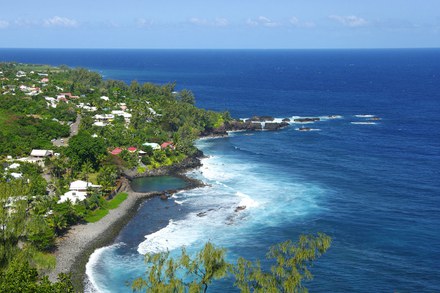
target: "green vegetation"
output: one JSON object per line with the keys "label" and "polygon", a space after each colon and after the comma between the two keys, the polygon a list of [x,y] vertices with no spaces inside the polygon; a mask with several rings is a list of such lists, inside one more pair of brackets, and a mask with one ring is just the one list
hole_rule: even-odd
{"label": "green vegetation", "polygon": [[[0,63],[0,177],[0,260],[1,288],[13,292],[12,281],[25,292],[58,292],[56,288],[64,288],[64,292],[70,292],[68,278],[63,275],[61,283],[52,284],[37,274],[53,267],[53,260],[48,253],[54,249],[56,237],[63,235],[71,225],[85,221],[96,222],[127,198],[127,194],[118,194],[112,199],[120,174],[127,171],[143,173],[149,170],[178,163],[198,153],[193,142],[202,133],[208,133],[230,119],[229,113],[218,113],[196,108],[194,95],[189,89],[175,93],[175,84],[159,85],[133,82],[129,85],[119,81],[105,80],[97,73],[82,69],[71,69],[65,66],[56,67],[13,63]],[[70,184],[77,180],[92,182],[93,188],[87,183],[82,191],[71,189]],[[32,149],[43,150],[46,155],[30,157]],[[144,143],[156,143],[164,147],[154,149]],[[117,147],[121,152],[111,153]]]}
{"label": "green vegetation", "polygon": [[146,254],[145,259],[147,270],[145,276],[137,278],[131,286],[134,291],[157,292],[207,292],[210,284],[215,280],[230,277],[235,279],[234,285],[242,292],[308,292],[303,280],[311,280],[313,276],[309,269],[313,264],[313,262],[328,250],[331,244],[331,238],[325,234],[319,233],[315,235],[304,235],[300,236],[298,243],[293,243],[289,240],[271,247],[267,255],[268,260],[272,263],[269,271],[265,271],[258,260],[251,261],[240,258],[236,264],[227,263],[225,259],[226,251],[221,248],[217,248],[209,242],[192,258],[183,248],[180,257],[173,259],[168,252],[156,254]]}
{"label": "green vegetation", "polygon": [[94,211],[89,212],[85,217],[85,221],[92,223],[98,221],[104,217],[109,213],[109,210],[115,209],[128,197],[128,193],[119,193],[112,199],[106,202],[105,202],[104,206],[103,206],[98,209]]}
{"label": "green vegetation", "polygon": [[119,193],[111,200],[107,202],[107,207],[109,210],[114,209],[116,209],[121,203],[127,199],[128,195],[127,193]]}
{"label": "green vegetation", "polygon": [[97,209],[99,210],[92,211],[87,214],[84,219],[88,222],[91,223],[97,222],[107,215],[109,212],[109,210],[105,209]]}

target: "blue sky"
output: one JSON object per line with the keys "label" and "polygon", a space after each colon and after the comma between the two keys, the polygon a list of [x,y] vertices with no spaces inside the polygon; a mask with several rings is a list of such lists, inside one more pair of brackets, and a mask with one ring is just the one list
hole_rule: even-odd
{"label": "blue sky", "polygon": [[440,47],[440,0],[238,0],[158,0],[154,1],[146,0],[74,0],[70,1],[54,0],[15,0],[2,2],[0,13],[0,48],[215,48],[257,48],[261,49],[280,48],[377,48]]}

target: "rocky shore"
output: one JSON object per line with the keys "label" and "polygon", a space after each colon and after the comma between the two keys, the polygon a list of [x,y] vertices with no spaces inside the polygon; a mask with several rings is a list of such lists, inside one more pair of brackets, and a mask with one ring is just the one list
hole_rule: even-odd
{"label": "rocky shore", "polygon": [[[128,197],[117,209],[111,210],[104,218],[99,221],[94,223],[80,224],[72,226],[64,236],[57,239],[55,255],[56,259],[56,268],[48,274],[50,281],[56,281],[58,274],[63,273],[71,273],[73,282],[76,290],[82,292],[84,288],[85,265],[88,261],[91,254],[98,248],[111,244],[121,230],[132,218],[136,214],[139,207],[146,199],[158,196],[166,198],[166,194],[171,194],[180,190],[168,190],[165,192],[158,192],[142,193],[134,192],[131,188],[129,178],[123,178],[123,186],[120,191],[128,193]],[[202,182],[185,176],[179,173],[189,169],[189,166],[200,165],[200,160],[192,157],[191,164],[189,163],[163,170],[157,172],[156,176],[172,174],[180,177],[189,183],[185,190],[205,186]]]}
{"label": "rocky shore", "polygon": [[226,122],[222,127],[212,129],[201,134],[202,138],[203,137],[215,136],[213,137],[221,136],[228,136],[227,131],[274,131],[279,130],[289,125],[290,119],[286,118],[279,122],[275,122],[275,118],[268,116],[254,116],[250,118],[245,120],[236,119]]}

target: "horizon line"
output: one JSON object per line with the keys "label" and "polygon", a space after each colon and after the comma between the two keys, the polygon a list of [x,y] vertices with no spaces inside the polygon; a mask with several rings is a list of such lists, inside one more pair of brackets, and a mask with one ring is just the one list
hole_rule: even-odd
{"label": "horizon line", "polygon": [[83,47],[79,48],[71,47],[73,48],[63,47],[4,47],[0,47],[0,50],[170,50],[168,51],[177,50],[183,51],[186,50],[203,50],[207,51],[212,50],[221,51],[219,50],[228,51],[267,51],[271,50],[275,51],[277,50],[282,51],[292,50],[290,51],[299,50],[412,50],[435,49],[440,49],[440,47],[360,47],[346,48],[342,47],[334,48],[328,47],[330,48],[127,48],[103,48],[99,48],[95,47],[87,48]]}

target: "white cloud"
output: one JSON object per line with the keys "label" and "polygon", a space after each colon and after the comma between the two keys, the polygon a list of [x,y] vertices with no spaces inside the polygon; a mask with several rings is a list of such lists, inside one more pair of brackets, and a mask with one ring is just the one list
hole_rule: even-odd
{"label": "white cloud", "polygon": [[9,26],[9,22],[4,20],[1,20],[0,18],[0,29],[3,29],[8,27]]}
{"label": "white cloud", "polygon": [[225,27],[229,25],[229,23],[228,19],[224,18],[216,18],[213,20],[206,19],[202,18],[193,17],[188,20],[188,22],[191,24],[199,26],[206,26],[221,27]]}
{"label": "white cloud", "polygon": [[276,27],[281,26],[281,23],[273,21],[269,18],[264,16],[259,16],[258,18],[254,19],[249,18],[246,22],[248,26],[259,26],[272,27]]}
{"label": "white cloud", "polygon": [[27,27],[40,25],[42,24],[37,21],[32,20],[28,19],[24,19],[20,18],[14,21],[14,25],[16,26],[23,27]]}
{"label": "white cloud", "polygon": [[310,21],[301,21],[296,17],[291,17],[289,21],[292,26],[300,28],[312,28],[316,27],[316,24],[314,22]]}
{"label": "white cloud", "polygon": [[66,17],[55,16],[49,19],[45,19],[43,22],[43,25],[49,27],[59,26],[62,27],[77,27],[79,24],[77,20],[73,19],[66,18]]}
{"label": "white cloud", "polygon": [[361,17],[355,16],[354,15],[350,16],[344,16],[334,15],[330,15],[329,18],[345,26],[352,27],[360,27],[368,25],[369,23],[368,21]]}

